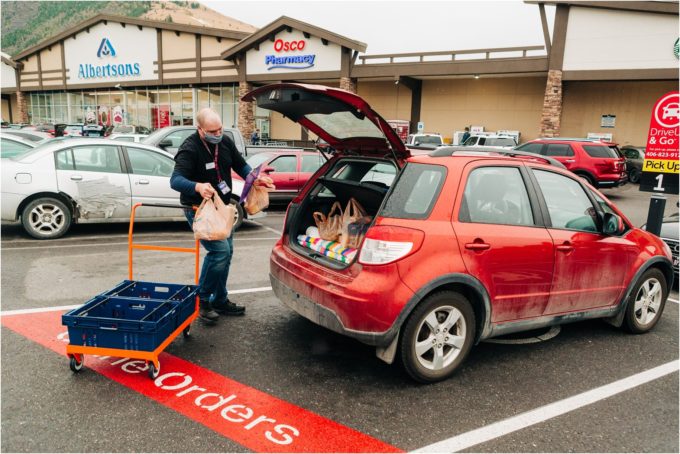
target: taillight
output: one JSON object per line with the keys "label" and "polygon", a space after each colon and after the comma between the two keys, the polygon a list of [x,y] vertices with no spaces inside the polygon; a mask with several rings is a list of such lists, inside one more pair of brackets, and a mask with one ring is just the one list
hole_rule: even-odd
{"label": "taillight", "polygon": [[424,239],[424,232],[417,230],[408,228],[391,226],[374,226],[369,229],[361,247],[361,252],[359,258],[359,262],[365,265],[382,265],[394,262],[402,259],[417,251],[421,246]]}

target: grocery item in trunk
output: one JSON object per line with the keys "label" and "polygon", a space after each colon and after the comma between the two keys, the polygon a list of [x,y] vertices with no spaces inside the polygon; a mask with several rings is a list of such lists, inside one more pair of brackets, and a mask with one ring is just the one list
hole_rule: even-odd
{"label": "grocery item in trunk", "polygon": [[329,241],[336,241],[341,233],[343,214],[340,203],[336,201],[332,206],[327,216],[320,212],[314,212],[313,217],[318,228],[321,239]]}
{"label": "grocery item in trunk", "polygon": [[193,228],[195,238],[199,240],[207,240],[211,241],[218,240],[222,240],[228,238],[231,234],[235,216],[235,209],[231,204],[226,206],[219,196],[215,195],[212,198],[203,200],[194,217]]}
{"label": "grocery item in trunk", "polygon": [[299,244],[322,254],[325,256],[347,264],[353,261],[357,253],[357,249],[353,248],[344,247],[339,243],[335,241],[329,241],[316,237],[312,237],[304,235],[298,235],[297,239]]}
{"label": "grocery item in trunk", "polygon": [[360,244],[367,229],[372,219],[366,212],[356,199],[350,198],[343,214],[340,236],[339,240],[343,247],[350,247],[357,248]]}

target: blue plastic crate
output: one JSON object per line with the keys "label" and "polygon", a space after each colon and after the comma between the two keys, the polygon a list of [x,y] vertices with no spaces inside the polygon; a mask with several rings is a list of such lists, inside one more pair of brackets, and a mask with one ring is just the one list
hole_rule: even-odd
{"label": "blue plastic crate", "polygon": [[97,347],[145,351],[154,351],[182,323],[194,312],[195,304],[196,286],[130,281],[123,281],[113,289],[96,296],[82,306],[63,315],[62,324],[68,327],[70,344]]}

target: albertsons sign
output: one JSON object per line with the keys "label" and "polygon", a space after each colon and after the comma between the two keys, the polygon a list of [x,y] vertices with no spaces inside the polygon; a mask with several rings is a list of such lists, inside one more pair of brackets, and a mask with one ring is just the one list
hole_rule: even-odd
{"label": "albertsons sign", "polygon": [[156,30],[144,27],[140,30],[137,26],[128,25],[124,28],[121,23],[110,22],[106,24],[100,23],[90,28],[89,34],[84,30],[76,35],[75,39],[69,38],[64,41],[68,85],[121,82],[135,80],[152,80],[157,78],[154,62],[157,61],[157,43]]}

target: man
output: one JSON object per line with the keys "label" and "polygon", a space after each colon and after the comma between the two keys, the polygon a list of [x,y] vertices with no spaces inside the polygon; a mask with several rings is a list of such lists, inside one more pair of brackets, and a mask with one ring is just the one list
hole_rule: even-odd
{"label": "man", "polygon": [[470,136],[470,129],[469,127],[465,127],[465,131],[463,135],[459,144],[460,145],[464,145],[467,140]]}
{"label": "man", "polygon": [[[193,207],[200,205],[202,199],[208,199],[215,195],[220,197],[225,204],[230,203],[230,199],[232,183],[231,174],[232,169],[244,179],[252,170],[237,150],[232,140],[223,134],[222,122],[218,114],[211,109],[205,108],[200,110],[197,116],[197,132],[188,137],[180,146],[175,157],[175,168],[170,180],[171,187],[180,193],[180,203],[186,207],[184,212],[189,224],[193,226],[194,212]],[[201,243],[207,252],[203,264],[199,281],[199,317],[204,321],[212,324],[216,322],[220,315],[243,315],[246,307],[229,302],[226,285],[233,251],[233,242],[231,236],[225,240],[209,241],[202,239]]]}
{"label": "man", "polygon": [[258,145],[259,143],[260,138],[259,137],[259,129],[257,129],[252,133],[251,138],[251,145]]}

